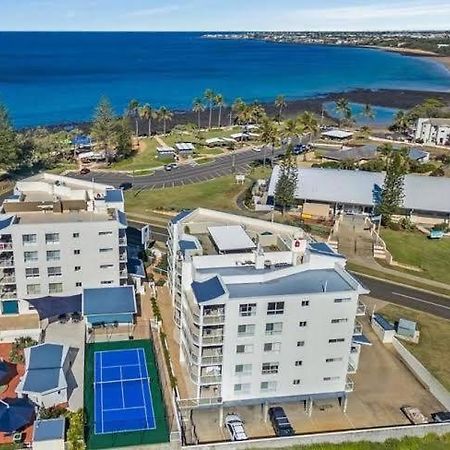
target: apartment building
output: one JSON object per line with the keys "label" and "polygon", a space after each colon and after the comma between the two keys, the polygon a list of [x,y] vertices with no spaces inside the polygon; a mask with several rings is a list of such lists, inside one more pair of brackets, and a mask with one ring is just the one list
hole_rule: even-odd
{"label": "apartment building", "polygon": [[39,298],[68,296],[81,293],[83,288],[106,286],[118,286],[127,283],[127,241],[125,232],[127,227],[122,191],[106,185],[48,174],[40,174],[17,183],[13,195],[3,201],[0,216],[0,291],[1,303],[0,314],[24,314],[34,312],[27,300]]}
{"label": "apartment building", "polygon": [[438,118],[419,118],[416,125],[415,135],[415,139],[422,142],[426,144],[445,145],[450,145],[450,119]]}
{"label": "apartment building", "polygon": [[180,357],[191,391],[192,398],[201,404],[250,404],[275,401],[306,401],[322,398],[344,398],[353,388],[352,374],[357,370],[361,345],[369,344],[356,317],[366,312],[358,297],[368,292],[345,270],[345,259],[323,243],[315,243],[299,228],[203,209],[181,212],[169,225],[168,250],[169,282],[174,310],[174,319],[179,331]]}

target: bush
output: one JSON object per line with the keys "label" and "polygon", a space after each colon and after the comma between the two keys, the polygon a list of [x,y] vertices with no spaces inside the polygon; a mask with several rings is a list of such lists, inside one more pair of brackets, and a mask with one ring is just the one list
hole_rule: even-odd
{"label": "bush", "polygon": [[415,229],[415,225],[411,222],[410,218],[406,217],[402,217],[398,223],[403,230],[408,231],[412,231]]}
{"label": "bush", "polygon": [[58,418],[64,416],[68,413],[68,411],[65,407],[61,406],[53,406],[48,408],[42,407],[39,410],[39,418],[42,419],[49,419]]}
{"label": "bush", "polygon": [[431,172],[430,176],[441,177],[445,176],[445,170],[440,167],[437,168]]}
{"label": "bush", "polygon": [[393,222],[391,221],[387,224],[390,229],[394,231],[401,231],[402,229],[402,227],[400,223],[396,222]]}
{"label": "bush", "polygon": [[442,223],[434,225],[432,229],[434,231],[439,231],[448,232],[449,230],[449,225],[447,223],[443,222]]}
{"label": "bush", "polygon": [[84,414],[82,409],[77,410],[79,411],[74,412],[70,412],[68,415],[69,424],[67,434],[67,442],[69,450],[85,450],[84,435]]}
{"label": "bush", "polygon": [[10,361],[14,363],[23,363],[25,362],[23,350],[28,347],[31,347],[37,345],[37,341],[36,341],[30,337],[22,337],[20,338],[16,338],[13,344],[9,357]]}

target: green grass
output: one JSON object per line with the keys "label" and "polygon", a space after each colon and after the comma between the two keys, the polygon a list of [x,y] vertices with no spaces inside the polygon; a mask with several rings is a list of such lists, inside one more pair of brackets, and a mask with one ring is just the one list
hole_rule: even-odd
{"label": "green grass", "polygon": [[69,170],[71,171],[78,170],[78,165],[75,163],[62,163],[64,164],[59,164],[55,167],[51,168],[53,169],[46,170],[46,172],[58,175],[64,172]]}
{"label": "green grass", "polygon": [[[385,242],[395,261],[420,268],[423,271],[415,275],[450,284],[450,239],[446,238],[439,240],[429,240],[426,235],[416,232],[395,231],[388,229],[381,230],[381,237]],[[395,269],[395,265],[390,267]]]}
{"label": "green grass", "polygon": [[403,345],[450,391],[450,365],[448,361],[450,337],[450,321],[432,315],[396,305],[389,304],[379,311],[390,320],[394,322],[401,318],[417,321],[420,332],[420,340],[418,344],[407,343],[402,341]]}
{"label": "green grass", "polygon": [[[85,440],[89,449],[96,449],[120,447],[126,446],[164,443],[169,441],[169,432],[165,408],[159,379],[159,375],[153,348],[152,343],[147,340],[138,340],[134,341],[128,341],[106,342],[91,344],[86,347],[85,364],[85,371],[84,394],[85,415],[87,423]],[[153,430],[104,434],[94,434],[94,393],[93,389],[94,377],[94,352],[101,351],[123,349],[129,349],[131,348],[143,348],[145,352],[148,371],[151,378],[150,386],[156,423],[156,428]]]}
{"label": "green grass", "polygon": [[144,190],[137,192],[132,190],[126,191],[125,195],[126,211],[132,213],[145,213],[145,210],[161,209],[172,210],[192,209],[200,207],[223,210],[237,210],[234,198],[244,189],[249,186],[249,180],[243,185],[235,183],[235,178],[231,175],[204,182],[191,184],[178,187],[173,187],[157,190]]}
{"label": "green grass", "polygon": [[363,441],[359,442],[335,444],[314,444],[302,446],[298,445],[284,448],[279,450],[448,450],[450,447],[450,434],[439,436],[433,434],[429,434],[423,438],[409,437],[401,439],[390,439],[384,442],[385,443]]}

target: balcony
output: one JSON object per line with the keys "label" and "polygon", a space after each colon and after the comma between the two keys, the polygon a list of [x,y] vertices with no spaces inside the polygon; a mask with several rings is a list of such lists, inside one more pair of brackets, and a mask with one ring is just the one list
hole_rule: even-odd
{"label": "balcony", "polygon": [[221,334],[219,335],[204,335],[202,339],[202,345],[219,345],[223,344],[223,335]]}
{"label": "balcony", "polygon": [[211,374],[213,375],[202,375],[200,378],[200,383],[203,384],[213,384],[220,383],[221,381],[221,374],[217,375]]}
{"label": "balcony", "polygon": [[365,304],[359,301],[358,302],[356,313],[357,316],[364,316],[366,314],[366,310],[367,308]]}
{"label": "balcony", "polygon": [[354,381],[350,379],[347,379],[346,381],[345,388],[345,392],[353,392],[354,388]]}
{"label": "balcony", "polygon": [[0,284],[15,284],[16,280],[15,275],[4,275],[4,276],[0,278]]}
{"label": "balcony", "polygon": [[125,237],[119,237],[119,245],[122,246],[126,246],[127,244],[127,238]]}
{"label": "balcony", "polygon": [[17,297],[17,292],[15,289],[13,290],[4,291],[0,292],[0,298],[3,299],[13,299]]}
{"label": "balcony", "polygon": [[12,258],[8,259],[0,259],[0,267],[13,267],[14,265],[14,259]]}
{"label": "balcony", "polygon": [[[356,368],[352,363],[353,362],[349,362],[348,365],[347,373],[352,374],[356,373],[357,369]],[[353,384],[353,381],[352,382]]]}
{"label": "balcony", "polygon": [[124,253],[120,253],[119,256],[119,261],[126,262],[127,260],[127,252],[122,252]]}
{"label": "balcony", "polygon": [[128,272],[126,270],[122,270],[121,272],[120,270],[119,276],[120,274],[120,278],[127,278],[128,276]]}
{"label": "balcony", "polygon": [[204,365],[221,365],[223,360],[223,356],[222,355],[218,355],[216,356],[203,356],[201,359],[201,364]]}
{"label": "balcony", "polygon": [[210,325],[223,324],[225,320],[225,315],[223,314],[208,314],[203,316],[203,325]]}
{"label": "balcony", "polygon": [[7,251],[11,251],[13,250],[13,246],[12,242],[0,242],[0,252]]}
{"label": "balcony", "polygon": [[362,335],[363,331],[363,327],[361,323],[357,321],[355,321],[353,333],[353,335]]}

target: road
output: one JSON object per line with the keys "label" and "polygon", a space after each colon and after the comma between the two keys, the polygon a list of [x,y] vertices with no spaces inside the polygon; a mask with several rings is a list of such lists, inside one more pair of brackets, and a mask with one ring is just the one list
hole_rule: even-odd
{"label": "road", "polygon": [[[235,173],[240,173],[248,170],[252,162],[264,159],[264,151],[258,152],[251,150],[246,150],[225,155],[216,158],[209,163],[192,165],[190,164],[184,164],[171,171],[167,171],[163,169],[156,170],[153,174],[138,176],[134,176],[129,174],[111,171],[92,171],[88,174],[82,175],[76,172],[70,172],[66,175],[79,179],[83,179],[91,181],[93,179],[97,182],[117,186],[124,182],[131,182],[135,188],[140,188],[157,189],[182,185],[210,180],[218,177]],[[285,149],[279,149],[274,152],[275,156],[284,154]],[[266,158],[270,158],[271,152],[268,148],[266,151]]]}

